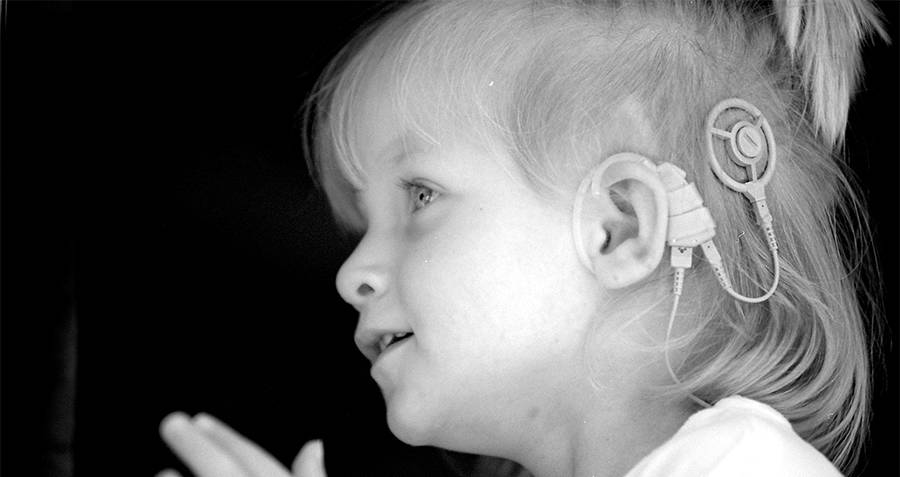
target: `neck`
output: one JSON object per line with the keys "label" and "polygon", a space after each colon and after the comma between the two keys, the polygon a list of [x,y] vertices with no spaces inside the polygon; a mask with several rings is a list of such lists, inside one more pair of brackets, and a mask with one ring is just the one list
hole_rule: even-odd
{"label": "neck", "polygon": [[521,454],[513,458],[537,477],[622,477],[645,456],[661,445],[677,431],[692,412],[689,405],[660,400],[651,402],[645,401],[625,403],[615,406],[595,401],[590,409],[565,413],[579,418],[557,420],[560,416],[547,416],[546,422],[555,423],[531,433],[530,442],[524,443]]}

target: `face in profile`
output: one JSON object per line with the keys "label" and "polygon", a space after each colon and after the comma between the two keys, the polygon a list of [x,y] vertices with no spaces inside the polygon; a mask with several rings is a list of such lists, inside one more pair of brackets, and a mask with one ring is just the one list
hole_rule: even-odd
{"label": "face in profile", "polygon": [[581,350],[596,308],[596,283],[581,265],[573,246],[570,211],[542,199],[518,177],[516,166],[500,150],[459,142],[431,145],[408,134],[380,85],[373,83],[360,114],[363,119],[356,142],[357,151],[364,159],[365,179],[357,193],[358,205],[367,222],[361,242],[339,271],[336,284],[342,297],[359,311],[356,344],[373,364],[371,373],[385,397],[390,429],[406,443],[435,445],[463,451],[489,448],[500,433],[522,433],[522,421],[541,421],[558,412],[568,393],[585,384]]}

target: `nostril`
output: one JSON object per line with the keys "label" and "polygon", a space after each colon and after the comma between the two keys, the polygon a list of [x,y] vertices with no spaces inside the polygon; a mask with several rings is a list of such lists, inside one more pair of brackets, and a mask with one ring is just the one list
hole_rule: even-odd
{"label": "nostril", "polygon": [[365,284],[362,284],[358,287],[357,292],[360,296],[367,296],[373,294],[375,290],[369,285],[364,283]]}

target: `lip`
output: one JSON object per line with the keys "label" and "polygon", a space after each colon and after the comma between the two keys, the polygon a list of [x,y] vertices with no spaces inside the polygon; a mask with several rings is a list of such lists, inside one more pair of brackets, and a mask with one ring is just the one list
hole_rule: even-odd
{"label": "lip", "polygon": [[383,336],[391,334],[402,333],[415,333],[408,326],[400,323],[377,323],[361,318],[358,324],[357,329],[354,335],[354,340],[361,353],[372,363],[376,361],[380,354],[379,342]]}
{"label": "lip", "polygon": [[384,352],[380,353],[376,358],[372,365],[372,369],[373,369],[380,364],[389,356],[395,355],[398,349],[406,347],[411,341],[415,339],[415,334],[412,334],[407,338],[386,348]]}

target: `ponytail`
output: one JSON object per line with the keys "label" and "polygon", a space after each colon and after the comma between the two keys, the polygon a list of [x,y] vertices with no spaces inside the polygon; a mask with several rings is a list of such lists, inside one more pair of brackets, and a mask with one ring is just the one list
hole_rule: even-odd
{"label": "ponytail", "polygon": [[872,31],[886,41],[890,41],[876,7],[866,0],[774,0],[774,6],[780,29],[794,65],[800,71],[800,81],[810,100],[813,125],[826,145],[833,148],[843,142],[850,101],[860,75],[861,65],[860,48]]}

